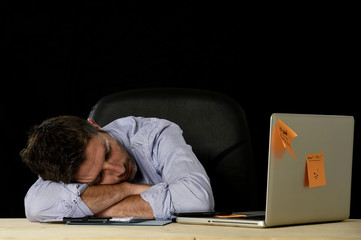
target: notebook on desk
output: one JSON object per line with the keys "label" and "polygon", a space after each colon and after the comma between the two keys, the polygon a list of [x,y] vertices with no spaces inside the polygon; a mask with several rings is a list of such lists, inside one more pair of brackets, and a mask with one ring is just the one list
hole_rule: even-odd
{"label": "notebook on desk", "polygon": [[41,222],[44,223],[64,223],[68,225],[97,225],[128,226],[163,226],[168,224],[171,223],[171,220],[162,220],[162,221],[151,218],[124,217],[124,218],[101,217],[89,216],[84,216],[86,217],[73,218],[69,217],[53,219],[48,219]]}
{"label": "notebook on desk", "polygon": [[257,227],[268,227],[321,222],[340,221],[348,219],[350,210],[351,182],[353,147],[354,118],[349,116],[311,115],[299,114],[272,114],[270,121],[270,127],[266,205],[265,212],[240,212],[199,215],[180,214],[175,218],[178,223]]}

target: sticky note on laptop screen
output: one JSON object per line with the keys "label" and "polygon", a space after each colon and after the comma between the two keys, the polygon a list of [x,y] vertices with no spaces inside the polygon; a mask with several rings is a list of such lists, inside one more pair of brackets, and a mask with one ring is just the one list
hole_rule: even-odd
{"label": "sticky note on laptop screen", "polygon": [[322,186],[326,185],[326,180],[324,162],[324,153],[317,153],[313,154],[307,154],[306,158],[306,169],[308,180],[308,184],[310,188]]}

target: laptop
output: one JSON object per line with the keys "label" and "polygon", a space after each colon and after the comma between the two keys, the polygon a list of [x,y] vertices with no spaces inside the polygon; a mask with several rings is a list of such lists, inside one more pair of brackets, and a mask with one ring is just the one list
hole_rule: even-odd
{"label": "laptop", "polygon": [[279,226],[324,222],[341,221],[349,218],[350,208],[352,163],[353,153],[354,121],[353,116],[341,116],[274,113],[270,119],[270,128],[266,206],[265,211],[249,212],[219,213],[200,215],[200,212],[193,215],[179,213],[176,218],[177,223],[253,227],[261,228]]}

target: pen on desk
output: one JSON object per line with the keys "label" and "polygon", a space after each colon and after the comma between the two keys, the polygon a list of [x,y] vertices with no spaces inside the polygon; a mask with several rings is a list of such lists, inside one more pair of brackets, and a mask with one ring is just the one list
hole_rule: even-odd
{"label": "pen on desk", "polygon": [[242,217],[246,218],[247,216],[248,215],[240,214],[232,214],[228,215],[216,215],[213,217],[218,218],[235,218]]}

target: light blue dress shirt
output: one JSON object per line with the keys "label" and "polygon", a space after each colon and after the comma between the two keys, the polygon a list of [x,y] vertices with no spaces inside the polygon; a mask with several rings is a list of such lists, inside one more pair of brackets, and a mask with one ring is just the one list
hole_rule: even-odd
{"label": "light blue dress shirt", "polygon": [[[140,195],[150,205],[157,220],[172,218],[173,212],[202,211],[212,211],[214,207],[214,199],[209,179],[203,167],[193,152],[191,146],[187,145],[182,135],[182,131],[178,125],[163,119],[135,117],[124,117],[116,120],[107,125],[103,129],[124,146],[137,163],[139,174],[134,182],[154,185]],[[80,183],[65,184],[48,181],[39,178],[29,190],[25,198],[25,210],[27,218],[31,221],[43,221],[47,219],[60,219],[64,217],[81,217],[93,214],[80,197],[88,185]]]}

